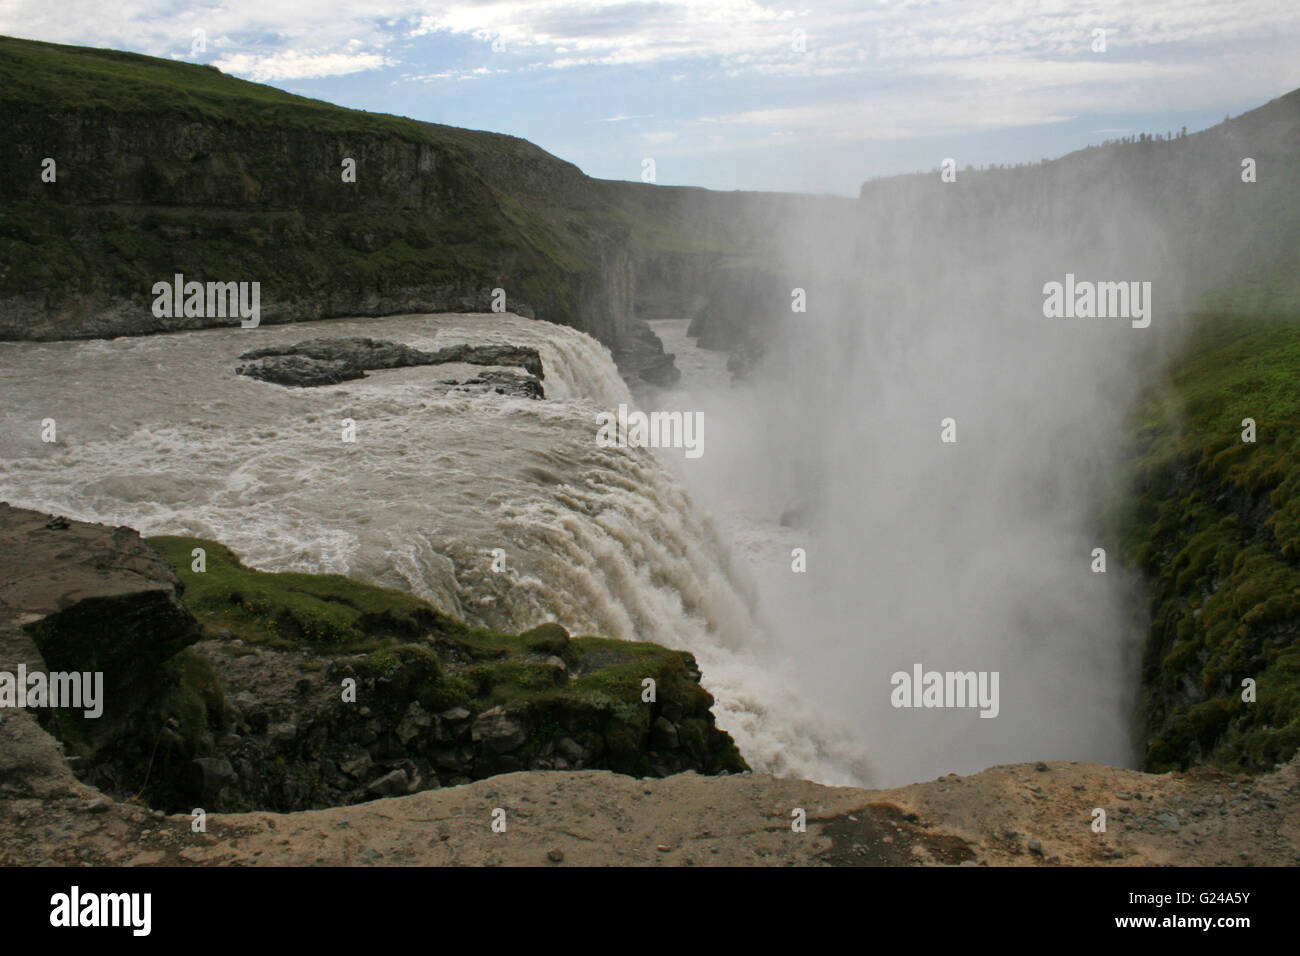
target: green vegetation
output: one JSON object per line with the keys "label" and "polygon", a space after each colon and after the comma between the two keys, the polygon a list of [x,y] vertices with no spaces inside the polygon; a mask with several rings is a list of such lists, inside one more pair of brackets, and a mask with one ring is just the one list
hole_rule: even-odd
{"label": "green vegetation", "polygon": [[[1152,586],[1152,626],[1143,662],[1148,722],[1147,768],[1160,771],[1206,762],[1234,770],[1266,770],[1300,748],[1300,388],[1300,315],[1265,318],[1213,312],[1198,317],[1183,353],[1137,413],[1136,494],[1126,519],[1125,556],[1145,572]],[[1244,678],[1256,681],[1256,703],[1241,701]],[[1243,419],[1256,421],[1257,441],[1242,441]]]}
{"label": "green vegetation", "polygon": [[[0,156],[0,261],[0,296],[40,296],[54,329],[41,325],[41,336],[103,334],[105,330],[84,315],[115,301],[130,306],[113,328],[127,333],[162,329],[149,312],[151,284],[178,271],[198,282],[246,277],[261,282],[267,321],[389,311],[486,309],[492,288],[507,288],[510,306],[590,331],[609,342],[619,305],[597,297],[618,261],[609,256],[614,247],[636,256],[678,252],[734,253],[754,243],[733,214],[745,202],[724,194],[589,180],[577,168],[518,138],[348,109],[224,75],[215,68],[121,52],[0,37],[0,101],[15,148]],[[57,183],[41,183],[37,175],[45,156],[59,161]],[[357,182],[342,184],[339,163],[346,156],[357,160]],[[30,316],[0,333],[21,338],[32,335]],[[77,157],[95,156],[93,168]]]}
{"label": "green vegetation", "polygon": [[[559,624],[547,623],[517,635],[469,627],[412,596],[338,576],[248,569],[225,545],[199,538],[164,536],[146,539],[173,566],[183,585],[182,600],[209,638],[221,636],[268,648],[306,650],[351,667],[359,682],[373,689],[373,707],[400,715],[412,700],[434,713],[461,705],[476,713],[501,704],[534,730],[516,756],[526,760],[559,735],[593,736],[601,742],[611,769],[635,773],[652,772],[646,741],[650,731],[651,709],[642,699],[644,679],[655,680],[656,701],[680,711],[683,739],[716,769],[739,772],[748,769],[729,737],[713,734],[709,713],[714,699],[699,683],[691,655],[649,643],[569,635]],[[222,706],[220,694],[182,654],[167,666],[177,668],[162,710],[178,717],[181,735],[194,736],[213,726]],[[206,571],[193,571],[193,551],[204,548]]]}
{"label": "green vegetation", "polygon": [[416,122],[398,117],[346,109],[226,75],[215,68],[114,50],[63,45],[4,37],[0,39],[0,81],[6,101],[44,107],[67,104],[110,113],[176,113],[194,121],[236,121],[242,124],[272,128],[285,123],[322,132],[362,132],[400,136],[414,142],[421,138]]}
{"label": "green vegetation", "polygon": [[224,691],[210,662],[191,648],[185,648],[164,666],[163,673],[165,690],[150,703],[143,722],[145,726],[159,729],[164,754],[174,748],[185,754],[200,753],[205,735],[219,734],[226,706]]}
{"label": "green vegetation", "polygon": [[[463,625],[442,615],[422,601],[401,592],[367,585],[339,575],[320,575],[288,572],[272,573],[247,568],[230,549],[218,543],[197,538],[163,536],[146,539],[173,565],[184,586],[183,601],[209,633],[227,630],[245,642],[286,648],[304,646],[321,650],[365,651],[398,640],[412,640],[426,632],[463,629]],[[200,547],[205,553],[205,572],[194,572],[192,552]]]}

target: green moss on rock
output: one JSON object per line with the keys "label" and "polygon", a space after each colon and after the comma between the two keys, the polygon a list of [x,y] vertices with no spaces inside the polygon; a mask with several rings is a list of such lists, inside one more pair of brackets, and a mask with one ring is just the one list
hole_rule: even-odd
{"label": "green moss on rock", "polygon": [[[197,538],[164,536],[146,539],[170,561],[184,585],[183,601],[210,633],[227,630],[246,642],[346,650],[373,645],[385,638],[412,639],[429,631],[458,631],[463,625],[442,615],[423,601],[401,592],[367,585],[341,575],[265,572],[247,568],[232,551],[219,543]],[[193,550],[205,551],[206,571],[193,571]]]}
{"label": "green moss on rock", "polygon": [[164,669],[167,679],[166,689],[152,705],[146,725],[160,728],[164,747],[174,748],[184,757],[195,757],[207,748],[211,736],[220,732],[225,716],[225,694],[211,662],[191,648],[187,648],[168,662]]}
{"label": "green moss on rock", "polygon": [[[182,599],[210,637],[239,638],[247,645],[308,652],[325,660],[330,681],[349,675],[357,681],[358,697],[373,714],[394,727],[414,701],[431,715],[461,707],[476,716],[500,707],[501,721],[522,727],[523,745],[497,753],[481,753],[475,773],[522,769],[555,753],[565,739],[586,755],[587,765],[639,774],[667,773],[688,765],[706,772],[742,772],[748,769],[730,737],[713,726],[711,695],[703,688],[693,656],[654,644],[586,636],[572,639],[561,625],[548,622],[517,635],[464,625],[411,596],[338,576],[264,572],[246,567],[226,546],[199,538],[161,537],[148,539],[173,565],[184,587]],[[196,728],[210,726],[214,703],[196,692],[198,675],[187,671],[186,679],[167,703],[180,727],[174,729],[190,748]],[[665,715],[682,728],[675,753],[656,750],[651,726]],[[194,550],[205,551],[206,571],[194,571]]]}
{"label": "green moss on rock", "polygon": [[529,649],[535,652],[558,655],[562,654],[569,645],[569,636],[567,630],[557,623],[549,622],[521,633],[520,637]]}

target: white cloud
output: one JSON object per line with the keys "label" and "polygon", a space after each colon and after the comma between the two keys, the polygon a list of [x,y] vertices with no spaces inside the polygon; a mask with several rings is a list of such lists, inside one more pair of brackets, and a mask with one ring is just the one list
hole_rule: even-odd
{"label": "white cloud", "polygon": [[[865,57],[894,64],[1022,54],[1049,59],[1088,52],[1094,28],[1106,28],[1108,51],[1122,53],[1184,43],[1221,44],[1281,34],[1300,26],[1300,8],[1290,0],[1152,0],[1139,6],[1128,0],[1097,0],[1087,5],[1021,0],[979,4],[958,0],[872,4],[857,0],[827,0],[794,10],[766,0],[464,0],[430,3],[419,0],[232,0],[180,9],[170,0],[126,0],[106,7],[100,0],[12,0],[0,10],[0,31],[66,42],[121,46],[166,55],[188,48],[192,28],[232,39],[232,54],[269,58],[291,52],[323,58],[336,52],[380,54],[395,40],[441,33],[489,41],[499,37],[510,51],[557,66],[675,62],[709,59],[735,70],[803,72],[859,65]],[[806,53],[794,50],[794,30],[806,34]],[[256,41],[263,49],[238,49]]]}
{"label": "white cloud", "polygon": [[280,0],[222,0],[218,3],[179,3],[172,0],[118,0],[108,5],[99,0],[11,0],[0,5],[0,33],[55,42],[126,49],[164,57],[195,59],[191,52],[194,30],[202,30],[207,40],[206,54],[197,58],[256,80],[301,79],[350,73],[393,64],[388,51],[397,28],[384,22],[396,12],[405,23],[417,5],[403,0],[314,0],[310,4]]}
{"label": "white cloud", "polygon": [[224,72],[237,74],[259,82],[290,80],[350,74],[392,65],[391,61],[378,54],[318,53],[300,53],[293,51],[282,51],[267,55],[236,53],[221,57],[212,62]]}
{"label": "white cloud", "polygon": [[[452,80],[625,67],[652,67],[679,85],[749,78],[778,104],[713,120],[739,128],[873,139],[1054,122],[1078,115],[1128,109],[1173,109],[1263,99],[1300,84],[1300,59],[1294,56],[1300,8],[1293,0],[1146,0],[1095,0],[1087,5],[1048,0],[972,3],[967,0],[903,0],[891,3],[822,0],[791,8],[781,0],[363,0],[230,0],[178,9],[174,0],[122,0],[106,7],[101,0],[11,0],[0,8],[0,32],[49,40],[133,49],[158,55],[188,57],[193,29],[209,36],[209,56],[222,69],[258,80],[299,80],[396,66],[408,80]],[[423,39],[440,36],[482,44],[491,67],[472,62],[430,63]],[[1105,53],[1090,50],[1096,28],[1108,31]],[[800,52],[794,30],[803,31],[806,47]],[[493,40],[504,44],[504,53],[492,54]]]}
{"label": "white cloud", "polygon": [[478,67],[470,69],[461,69],[444,71],[433,73],[408,75],[403,78],[415,82],[432,82],[440,80],[453,80],[460,81],[480,79],[505,71],[497,70],[491,70],[485,67]]}

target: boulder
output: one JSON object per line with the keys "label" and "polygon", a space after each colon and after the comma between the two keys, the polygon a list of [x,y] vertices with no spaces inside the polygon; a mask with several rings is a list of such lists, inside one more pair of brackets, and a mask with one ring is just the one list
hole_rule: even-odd
{"label": "boulder", "polygon": [[504,706],[497,706],[482,713],[473,723],[471,737],[474,743],[484,745],[497,754],[506,754],[517,749],[527,740],[527,729],[521,721],[507,714]]}
{"label": "boulder", "polygon": [[397,769],[387,773],[373,781],[367,787],[367,792],[379,796],[393,796],[408,793],[410,786],[410,781],[405,770]]}
{"label": "boulder", "polygon": [[361,747],[356,745],[349,747],[342,759],[338,763],[339,769],[345,774],[353,779],[361,779],[367,776],[373,765],[373,761],[368,751]]}
{"label": "boulder", "polygon": [[209,800],[218,797],[223,789],[237,778],[235,771],[228,758],[201,757],[191,760],[191,777],[197,798],[203,800]]}
{"label": "boulder", "polygon": [[427,733],[434,727],[435,717],[426,713],[417,701],[412,701],[408,707],[401,721],[396,728],[396,736],[404,747],[409,745],[411,741]]}
{"label": "boulder", "polygon": [[656,750],[676,750],[679,745],[679,737],[677,727],[664,716],[660,716],[654,722],[651,727],[650,743],[652,748]]}
{"label": "boulder", "polygon": [[560,737],[556,742],[556,748],[571,764],[580,765],[590,758],[589,751],[571,737]]}

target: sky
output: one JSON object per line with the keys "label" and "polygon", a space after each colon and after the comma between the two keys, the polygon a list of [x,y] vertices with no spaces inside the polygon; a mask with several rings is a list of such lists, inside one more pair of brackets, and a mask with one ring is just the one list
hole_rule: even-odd
{"label": "sky", "polygon": [[439,3],[404,0],[114,0],[0,0],[0,34],[130,51],[213,65],[227,73],[354,108],[521,136],[599,178],[640,180],[650,158],[659,184],[855,195],[864,179],[936,168],[949,156],[961,167],[1037,161],[1108,139],[1144,132],[1202,129],[1300,87],[1300,1],[1287,0],[1099,0],[1095,2],[977,2],[973,0],[862,0],[807,3],[757,0],[495,0]]}

